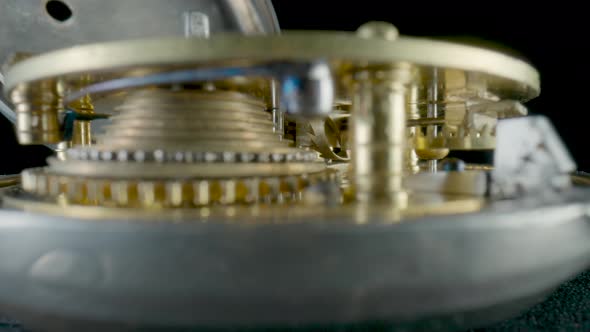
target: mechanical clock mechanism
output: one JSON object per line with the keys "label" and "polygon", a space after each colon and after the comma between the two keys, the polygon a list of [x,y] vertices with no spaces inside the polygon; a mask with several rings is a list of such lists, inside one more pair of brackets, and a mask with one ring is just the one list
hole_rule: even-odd
{"label": "mechanical clock mechanism", "polygon": [[525,102],[540,95],[539,72],[520,59],[478,47],[400,35],[393,24],[369,21],[354,32],[276,31],[268,29],[249,34],[242,26],[209,34],[209,15],[189,11],[186,36],[83,43],[82,39],[66,48],[9,57],[4,73],[5,114],[13,119],[20,144],[45,144],[56,150],[46,166],[24,170],[19,177],[4,178],[0,230],[0,308],[47,327],[48,317],[84,324],[115,327],[204,327],[208,328],[341,326],[358,322],[380,322],[423,330],[465,328],[512,316],[538,300],[563,281],[586,268],[590,257],[589,195],[584,174],[574,174],[575,164],[547,118],[527,114]]}

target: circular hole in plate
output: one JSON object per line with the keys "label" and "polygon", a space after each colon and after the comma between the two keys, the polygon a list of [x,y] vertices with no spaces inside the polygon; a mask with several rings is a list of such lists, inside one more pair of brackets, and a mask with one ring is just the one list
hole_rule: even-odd
{"label": "circular hole in plate", "polygon": [[64,22],[70,19],[73,15],[72,11],[67,4],[62,1],[56,0],[51,0],[46,3],[46,10],[49,16],[50,16],[57,21]]}

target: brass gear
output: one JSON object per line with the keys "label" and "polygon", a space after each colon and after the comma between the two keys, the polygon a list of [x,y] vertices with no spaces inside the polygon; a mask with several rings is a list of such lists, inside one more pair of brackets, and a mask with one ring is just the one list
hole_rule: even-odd
{"label": "brass gear", "polygon": [[327,171],[324,163],[318,161],[318,153],[291,147],[274,132],[272,119],[259,99],[246,94],[230,91],[205,91],[146,89],[129,95],[98,140],[98,145],[73,147],[66,152],[64,159],[48,158],[48,167],[25,170],[22,175],[24,191],[46,200],[70,204],[132,208],[186,208],[218,205],[295,202],[301,199],[303,189],[317,181],[334,180],[335,172]]}
{"label": "brass gear", "polygon": [[432,136],[426,135],[418,131],[410,136],[409,138],[413,143],[416,150],[439,149],[462,150],[490,150],[495,148],[496,143],[495,128],[485,126],[479,130],[473,128],[467,129],[460,127],[456,130],[444,126],[437,136]]}
{"label": "brass gear", "polygon": [[82,177],[75,175],[69,175],[50,173],[47,168],[35,168],[22,171],[22,186],[24,190],[32,194],[44,197],[55,197],[64,203],[86,205],[121,207],[156,208],[176,208],[199,207],[221,204],[289,203],[299,201],[303,190],[309,186],[322,181],[336,181],[337,172],[328,170],[307,174],[279,176],[228,178],[128,179],[101,177]]}
{"label": "brass gear", "polygon": [[113,149],[106,147],[94,147],[76,147],[68,149],[65,154],[65,160],[80,160],[112,162],[113,161],[133,163],[132,162],[142,163],[149,162],[168,163],[172,162],[177,163],[214,163],[227,162],[254,163],[276,163],[293,162],[316,161],[318,155],[316,152],[286,147],[287,148],[276,148],[271,151],[262,152],[253,150],[251,153],[248,149],[243,149],[239,151],[213,151],[173,149],[169,150],[157,149],[146,150],[140,149]]}

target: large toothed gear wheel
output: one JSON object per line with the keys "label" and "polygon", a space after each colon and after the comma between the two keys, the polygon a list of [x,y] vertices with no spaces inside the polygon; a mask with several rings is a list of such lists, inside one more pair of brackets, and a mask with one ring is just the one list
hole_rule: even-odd
{"label": "large toothed gear wheel", "polygon": [[274,163],[297,162],[308,162],[317,160],[317,152],[301,150],[291,148],[275,149],[274,151],[256,152],[249,152],[248,150],[238,151],[213,151],[165,150],[161,149],[149,150],[136,150],[114,149],[90,147],[84,148],[76,147],[66,150],[66,160],[80,161],[129,162],[135,162],[139,163],[150,162],[168,163],[172,162],[181,163],[195,163],[199,162],[208,163],[230,162],[245,163]]}
{"label": "large toothed gear wheel", "polygon": [[116,113],[95,146],[80,146],[69,149],[63,158],[49,158],[49,167],[26,170],[23,174],[23,189],[28,193],[69,204],[118,207],[149,208],[186,208],[225,204],[243,204],[295,202],[301,199],[303,190],[311,184],[321,181],[334,181],[335,173],[326,171],[324,163],[318,160],[318,153],[291,147],[274,132],[272,119],[260,100],[247,94],[231,91],[220,91],[150,89],[135,92],[126,98],[125,103],[116,109]]}
{"label": "large toothed gear wheel", "polygon": [[[285,203],[300,201],[304,188],[322,181],[335,181],[336,173],[325,171],[317,165],[308,169],[317,171],[309,174],[278,176],[258,176],[214,178],[185,178],[135,179],[100,177],[83,178],[76,175],[55,174],[44,168],[29,169],[22,173],[22,186],[25,191],[41,196],[60,197],[70,204],[105,206],[155,208],[153,207],[181,208],[198,207],[220,204]],[[224,165],[223,169],[229,171],[235,165]],[[194,166],[204,172],[208,171],[207,167]],[[272,165],[263,165],[263,169],[272,170]]]}

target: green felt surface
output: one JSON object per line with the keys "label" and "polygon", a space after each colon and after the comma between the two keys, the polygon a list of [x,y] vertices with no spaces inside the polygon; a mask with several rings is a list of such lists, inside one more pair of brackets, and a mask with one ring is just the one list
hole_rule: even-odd
{"label": "green felt surface", "polygon": [[[543,302],[533,307],[518,317],[486,327],[474,329],[466,332],[487,332],[536,331],[590,331],[590,270],[562,285]],[[377,324],[340,326],[331,328],[327,327],[317,328],[311,328],[304,331],[323,332],[395,332],[400,331],[399,327],[395,328],[383,323]],[[37,332],[26,329],[26,322],[20,322],[0,316],[0,332]],[[302,332],[301,328],[292,331]],[[277,328],[272,331],[279,331]]]}

